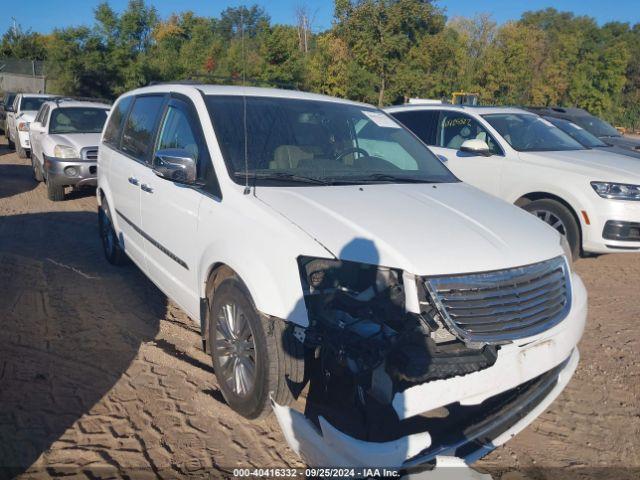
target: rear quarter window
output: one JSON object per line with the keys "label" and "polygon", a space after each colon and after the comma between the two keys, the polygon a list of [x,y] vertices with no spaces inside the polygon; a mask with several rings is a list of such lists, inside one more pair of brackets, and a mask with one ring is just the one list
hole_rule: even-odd
{"label": "rear quarter window", "polygon": [[436,143],[437,122],[439,113],[438,111],[401,111],[399,112],[392,112],[391,115],[404,125],[423,141],[426,145],[435,145]]}

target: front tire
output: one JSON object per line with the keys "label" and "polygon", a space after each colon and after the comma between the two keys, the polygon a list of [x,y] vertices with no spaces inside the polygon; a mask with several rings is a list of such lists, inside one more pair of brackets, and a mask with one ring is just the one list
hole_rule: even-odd
{"label": "front tire", "polygon": [[34,180],[40,183],[44,180],[42,172],[40,168],[39,163],[32,154],[31,159]]}
{"label": "front tire", "polygon": [[23,148],[20,144],[21,143],[17,143],[16,146],[16,151],[18,155],[18,157],[23,159],[26,158],[27,158],[28,154],[27,155],[27,150]]}
{"label": "front tire", "polygon": [[222,394],[229,406],[243,417],[251,419],[267,416],[271,412],[270,397],[279,404],[288,405],[297,393],[304,379],[303,345],[293,336],[285,321],[264,316],[257,311],[244,284],[235,276],[229,276],[220,283],[214,291],[209,314],[209,342],[214,368]]}
{"label": "front tire", "polygon": [[52,201],[56,202],[59,201],[63,201],[65,198],[65,191],[64,186],[56,185],[49,181],[45,184],[47,185],[47,198]]}
{"label": "front tire", "polygon": [[105,257],[110,264],[117,266],[121,266],[127,264],[127,256],[121,246],[111,219],[111,214],[108,205],[106,204],[106,200],[102,199],[102,204],[98,210],[99,229]]}
{"label": "front tire", "polygon": [[581,246],[581,239],[579,226],[572,212],[563,204],[554,200],[548,199],[542,199],[533,201],[525,205],[523,208],[554,228],[561,234],[565,236],[569,244],[574,260],[579,257]]}

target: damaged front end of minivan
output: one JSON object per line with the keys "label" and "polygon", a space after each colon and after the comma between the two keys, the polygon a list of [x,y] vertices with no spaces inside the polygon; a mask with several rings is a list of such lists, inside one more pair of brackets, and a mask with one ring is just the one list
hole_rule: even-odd
{"label": "damaged front end of minivan", "polygon": [[294,335],[305,344],[308,387],[303,411],[273,403],[274,411],[290,446],[312,466],[376,466],[404,469],[434,465],[439,457],[455,457],[471,463],[506,441],[535,419],[559,394],[571,378],[579,359],[576,345],[582,333],[586,316],[586,292],[578,276],[572,276],[567,260],[563,256],[528,266],[477,274],[422,277],[391,268],[334,259],[300,257],[298,261],[309,327],[295,327]]}

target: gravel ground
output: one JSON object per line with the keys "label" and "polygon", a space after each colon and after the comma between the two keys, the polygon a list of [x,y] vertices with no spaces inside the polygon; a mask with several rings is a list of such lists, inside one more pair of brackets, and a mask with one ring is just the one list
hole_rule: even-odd
{"label": "gravel ground", "polygon": [[[93,192],[74,192],[66,202],[48,202],[44,187],[33,181],[29,162],[0,145],[0,385],[0,467],[0,477],[142,478],[211,477],[229,476],[233,467],[303,467],[287,446],[273,418],[258,422],[245,421],[224,405],[207,355],[202,352],[197,327],[133,266],[117,269],[105,263],[98,239],[96,205]],[[640,471],[640,337],[636,323],[640,320],[640,255],[620,254],[578,260],[576,267],[588,287],[590,314],[581,347],[581,363],[572,382],[550,409],[516,438],[477,464],[501,479],[638,478]]]}

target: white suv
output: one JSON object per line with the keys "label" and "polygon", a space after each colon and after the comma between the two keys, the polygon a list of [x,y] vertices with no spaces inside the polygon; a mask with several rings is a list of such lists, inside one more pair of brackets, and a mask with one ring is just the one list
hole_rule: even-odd
{"label": "white suv", "polygon": [[46,182],[48,198],[53,201],[64,200],[66,186],[79,187],[97,185],[97,166],[98,146],[103,128],[111,105],[99,102],[62,98],[44,102],[30,126],[31,161],[35,180]]}
{"label": "white suv", "polygon": [[7,113],[5,131],[10,147],[15,147],[19,157],[25,159],[28,155],[31,147],[30,144],[29,132],[30,124],[34,119],[42,104],[46,101],[55,97],[54,95],[25,93],[20,93],[15,96],[13,104],[5,109]]}
{"label": "white suv", "polygon": [[413,131],[462,180],[531,212],[566,236],[576,257],[580,252],[597,253],[640,251],[640,162],[633,158],[586,147],[538,115],[517,108],[407,105],[387,108],[387,112]]}
{"label": "white suv", "polygon": [[[121,265],[127,255],[201,327],[205,349],[211,353],[220,388],[230,408],[251,419],[274,410],[290,446],[312,465],[405,467],[433,461],[436,456],[457,456],[472,462],[523,429],[553,401],[570,380],[578,362],[577,344],[583,332],[587,311],[585,286],[571,269],[567,245],[556,231],[517,208],[459,181],[416,137],[383,112],[371,106],[318,95],[271,89],[174,84],[152,86],[126,93],[115,103],[104,131],[98,159],[98,195],[100,230],[107,260]],[[306,388],[304,413],[286,406]]]}

